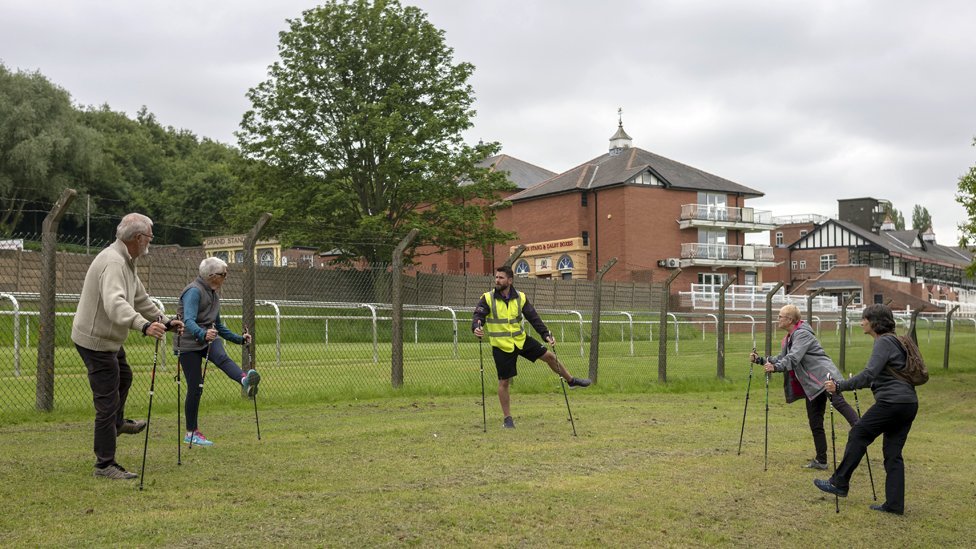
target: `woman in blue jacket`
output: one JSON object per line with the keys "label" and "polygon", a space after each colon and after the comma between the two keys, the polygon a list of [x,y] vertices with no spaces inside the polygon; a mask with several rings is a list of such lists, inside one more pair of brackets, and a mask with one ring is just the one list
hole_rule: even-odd
{"label": "woman in blue jacket", "polygon": [[220,306],[219,291],[227,278],[227,263],[217,257],[210,257],[203,260],[199,266],[198,277],[188,284],[181,293],[178,310],[185,323],[185,331],[181,337],[174,339],[174,351],[180,352],[180,361],[187,381],[187,394],[185,409],[187,431],[184,442],[202,446],[210,446],[214,443],[206,438],[198,429],[198,412],[203,390],[202,385],[202,364],[207,360],[222,371],[231,379],[241,385],[242,394],[248,397],[256,395],[261,376],[253,368],[245,373],[227,354],[218,336],[233,343],[240,345],[250,342],[251,334],[239,335],[229,330],[222,321],[219,314]]}

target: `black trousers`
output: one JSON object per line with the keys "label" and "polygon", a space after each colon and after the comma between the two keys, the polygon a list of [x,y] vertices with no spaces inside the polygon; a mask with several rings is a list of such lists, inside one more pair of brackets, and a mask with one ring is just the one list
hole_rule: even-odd
{"label": "black trousers", "polygon": [[127,362],[124,347],[120,347],[118,352],[105,352],[95,351],[75,345],[87,369],[89,382],[93,395],[93,402],[95,410],[94,433],[94,451],[96,458],[96,467],[102,468],[115,463],[117,430],[124,420],[124,408],[133,377],[131,369]]}
{"label": "black trousers", "polygon": [[[815,459],[822,463],[827,463],[827,443],[824,425],[824,419],[827,400],[829,393],[824,391],[812,400],[806,399],[806,408],[809,424],[813,437],[816,455]],[[840,393],[836,393],[829,396],[834,408],[843,415],[852,428],[858,421],[857,413],[843,397]]]}
{"label": "black trousers", "polygon": [[[185,403],[186,430],[191,432],[198,429],[198,413],[203,390],[201,386],[202,374],[202,364],[208,359],[208,349],[196,350],[198,351],[182,351],[180,358],[187,385],[187,395]],[[221,340],[217,339],[212,342],[209,352],[209,363],[225,373],[227,377],[239,384],[241,383],[244,373],[238,365],[229,357],[224,348]]]}
{"label": "black trousers", "polygon": [[844,456],[831,481],[836,486],[843,489],[848,489],[851,476],[859,464],[868,447],[879,435],[883,435],[883,452],[886,477],[885,485],[886,507],[893,512],[904,513],[904,503],[905,481],[902,451],[918,409],[918,403],[896,403],[876,402],[862,417],[852,430],[849,436]]}

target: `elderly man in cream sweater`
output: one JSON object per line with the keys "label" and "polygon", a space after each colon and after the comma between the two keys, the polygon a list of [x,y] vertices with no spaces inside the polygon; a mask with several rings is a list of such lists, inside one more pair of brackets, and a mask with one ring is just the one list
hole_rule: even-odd
{"label": "elderly man in cream sweater", "polygon": [[137,475],[124,469],[115,461],[116,437],[120,434],[134,434],[143,430],[147,422],[124,419],[124,407],[132,379],[132,370],[127,362],[123,344],[130,330],[139,331],[145,336],[161,338],[167,330],[182,330],[183,322],[168,319],[152,302],[136,273],[135,260],[148,253],[149,244],[153,238],[151,219],[138,213],[130,213],[123,218],[117,228],[116,241],[98,254],[87,271],[78,307],[73,320],[71,337],[86,366],[95,409],[94,438],[95,467],[94,476],[112,479],[134,479]]}

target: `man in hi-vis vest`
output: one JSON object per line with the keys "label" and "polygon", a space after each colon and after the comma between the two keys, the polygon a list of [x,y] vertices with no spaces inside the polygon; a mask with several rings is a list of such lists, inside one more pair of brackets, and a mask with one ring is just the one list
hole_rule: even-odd
{"label": "man in hi-vis vest", "polygon": [[533,362],[540,358],[572,387],[588,387],[591,383],[590,379],[572,377],[554,354],[539,342],[526,334],[522,326],[522,319],[526,319],[543,339],[554,346],[555,340],[550,332],[524,294],[517,291],[512,285],[514,275],[511,267],[503,266],[496,269],[495,280],[495,290],[484,293],[473,314],[472,330],[478,338],[488,335],[499,380],[498,396],[504,417],[504,428],[514,428],[514,421],[510,412],[510,380],[517,375],[516,362],[519,354]]}

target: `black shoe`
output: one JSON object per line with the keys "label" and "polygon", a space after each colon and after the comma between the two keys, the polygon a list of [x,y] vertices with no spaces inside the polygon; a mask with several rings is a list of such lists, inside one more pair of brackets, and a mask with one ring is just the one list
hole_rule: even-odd
{"label": "black shoe", "polygon": [[591,385],[592,381],[587,378],[578,378],[572,377],[568,384],[571,387],[587,387]]}
{"label": "black shoe", "polygon": [[503,427],[509,429],[514,429],[515,427],[514,421],[512,417],[508,416],[504,418]]}
{"label": "black shoe", "polygon": [[127,471],[117,464],[112,464],[104,468],[100,468],[96,467],[94,470],[93,476],[117,480],[129,480],[137,478],[137,474]]}
{"label": "black shoe", "polygon": [[816,486],[821,490],[829,493],[834,494],[840,497],[847,497],[848,493],[848,490],[837,487],[828,480],[820,479],[814,479],[813,481]]}
{"label": "black shoe", "polygon": [[888,508],[886,504],[881,504],[879,505],[870,505],[870,509],[881,512],[889,513],[897,515],[903,515],[903,512],[898,512]]}
{"label": "black shoe", "polygon": [[136,420],[126,419],[121,425],[117,427],[117,434],[136,434],[144,430],[147,426],[147,422],[142,420]]}

